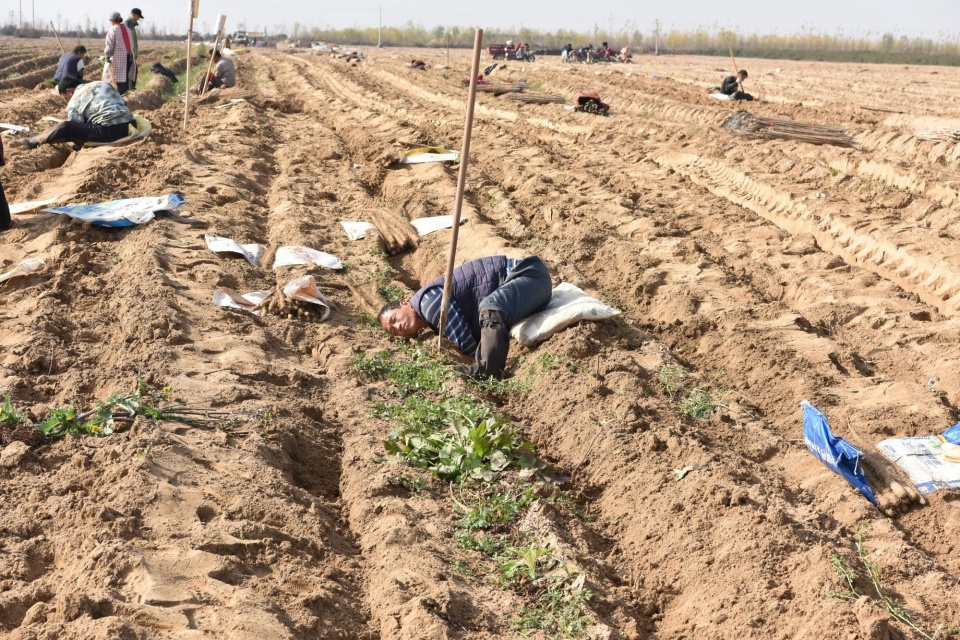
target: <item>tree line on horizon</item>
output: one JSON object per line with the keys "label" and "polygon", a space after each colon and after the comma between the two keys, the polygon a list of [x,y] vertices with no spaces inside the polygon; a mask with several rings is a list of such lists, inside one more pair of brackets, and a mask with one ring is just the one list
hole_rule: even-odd
{"label": "tree line on horizon", "polygon": [[[655,40],[654,32],[641,30],[635,22],[628,22],[621,28],[604,28],[597,24],[586,30],[563,29],[547,31],[524,26],[519,29],[484,29],[484,45],[512,40],[529,43],[533,51],[555,52],[568,43],[576,47],[607,42],[616,49],[628,45],[634,53],[651,53],[656,49],[665,54],[727,55],[730,47],[737,56],[813,60],[960,65],[960,34],[932,38],[897,36],[893,33],[853,35],[820,33],[811,29],[791,34],[742,33],[720,27],[665,31]],[[470,48],[473,44],[475,27],[447,26],[439,25],[431,28],[409,21],[403,26],[356,28],[306,27],[295,21],[290,29],[281,23],[270,28],[257,25],[257,31],[266,31],[273,43],[289,39],[359,46],[375,46],[380,41],[385,46]],[[58,14],[57,21],[63,25],[58,31],[62,39],[84,39],[105,37],[104,25],[93,26],[88,15],[85,25],[64,23]],[[8,21],[0,29],[2,35],[33,38],[54,35],[49,28],[19,27],[14,15],[8,15]],[[138,32],[143,39],[180,40],[186,38],[186,31],[171,33],[154,23],[142,26]],[[194,31],[198,36],[212,39],[216,34]],[[247,30],[246,23],[240,22],[235,30]]]}

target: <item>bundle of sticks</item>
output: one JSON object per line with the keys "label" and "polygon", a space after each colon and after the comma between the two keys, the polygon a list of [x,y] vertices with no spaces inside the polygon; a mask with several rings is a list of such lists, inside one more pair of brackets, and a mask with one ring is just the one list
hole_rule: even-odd
{"label": "bundle of sticks", "polygon": [[512,93],[522,93],[526,88],[526,80],[521,80],[512,84],[496,84],[492,83],[486,84],[477,84],[477,91],[497,95]]}
{"label": "bundle of sticks", "polygon": [[844,147],[856,147],[856,141],[843,130],[839,128],[757,116],[747,112],[741,111],[729,117],[722,123],[721,127],[732,130],[736,134],[751,137],[770,139],[792,140],[814,144],[826,144]]}
{"label": "bundle of sticks", "polygon": [[951,130],[944,128],[927,128],[916,130],[914,137],[920,140],[943,142],[960,142],[960,131]]}
{"label": "bundle of sticks", "polygon": [[554,103],[561,104],[566,102],[566,98],[560,95],[518,93],[514,93],[507,96],[506,99],[523,102],[529,104],[545,104]]}

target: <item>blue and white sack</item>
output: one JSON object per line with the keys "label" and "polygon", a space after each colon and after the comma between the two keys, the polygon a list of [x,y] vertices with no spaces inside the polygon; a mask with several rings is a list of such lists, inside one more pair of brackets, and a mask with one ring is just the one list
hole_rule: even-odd
{"label": "blue and white sack", "polygon": [[156,197],[146,197],[111,201],[93,204],[79,204],[53,208],[43,209],[44,212],[66,215],[97,226],[126,227],[145,223],[153,219],[156,212],[176,210],[185,202],[183,196],[179,194],[171,194],[166,196]]}
{"label": "blue and white sack", "polygon": [[804,440],[811,453],[831,470],[844,478],[876,506],[877,500],[866,480],[860,462],[863,454],[859,449],[843,438],[835,435],[830,429],[825,414],[804,399],[801,403],[803,411]]}

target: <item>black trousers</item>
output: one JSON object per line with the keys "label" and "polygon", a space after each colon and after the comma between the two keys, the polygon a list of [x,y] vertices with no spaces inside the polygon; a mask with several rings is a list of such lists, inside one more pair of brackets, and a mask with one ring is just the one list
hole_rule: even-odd
{"label": "black trousers", "polygon": [[39,136],[37,140],[39,144],[67,141],[80,143],[85,142],[113,142],[129,135],[129,128],[130,122],[106,126],[84,123],[80,123],[68,120],[60,123]]}
{"label": "black trousers", "polygon": [[4,193],[2,183],[0,183],[0,231],[3,231],[9,228],[11,221],[9,206]]}

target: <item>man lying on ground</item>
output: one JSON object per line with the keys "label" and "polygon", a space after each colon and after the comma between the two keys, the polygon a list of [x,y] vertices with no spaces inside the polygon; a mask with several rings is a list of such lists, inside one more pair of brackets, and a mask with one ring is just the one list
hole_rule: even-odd
{"label": "man lying on ground", "polygon": [[81,84],[79,80],[68,76],[58,86],[59,93],[67,102],[66,111],[67,119],[36,137],[28,138],[23,142],[30,148],[35,148],[40,145],[63,141],[71,142],[77,150],[85,142],[114,142],[129,135],[129,125],[134,123],[135,118],[121,95],[107,82],[99,81]]}
{"label": "man lying on ground", "polygon": [[85,59],[87,51],[83,45],[79,45],[71,52],[67,52],[62,55],[58,63],[54,78],[58,84],[63,81],[65,77],[69,76],[77,78],[83,82],[84,77]]}
{"label": "man lying on ground", "polygon": [[730,96],[734,100],[742,100],[751,101],[754,99],[752,95],[747,93],[742,90],[741,84],[748,76],[746,69],[741,69],[736,76],[731,75],[724,79],[719,90],[719,93]]}
{"label": "man lying on ground", "polygon": [[[552,296],[552,281],[545,265],[538,256],[529,256],[521,260],[509,259],[502,255],[482,258],[465,263],[453,271],[452,289],[447,322],[443,329],[443,337],[453,342],[465,356],[475,355],[476,364],[469,367],[457,365],[456,372],[475,378],[503,378],[509,347],[509,329],[519,321],[546,308]],[[411,298],[388,303],[378,313],[379,324],[390,334],[401,337],[414,337],[421,329],[430,328],[437,333],[445,277],[440,277],[424,286]]]}
{"label": "man lying on ground", "polygon": [[[207,85],[207,89],[227,87],[225,88],[231,88],[236,86],[236,71],[234,63],[230,58],[222,56],[219,50],[214,52],[213,57],[215,66],[210,75]],[[197,87],[197,94],[203,92],[203,83],[201,79],[200,83]]]}

